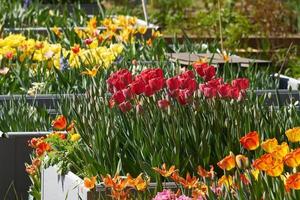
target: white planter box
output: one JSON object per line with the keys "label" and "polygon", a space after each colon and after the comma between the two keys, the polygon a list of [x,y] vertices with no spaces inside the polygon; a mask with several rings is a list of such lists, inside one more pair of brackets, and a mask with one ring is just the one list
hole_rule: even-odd
{"label": "white planter box", "polygon": [[[42,200],[94,200],[100,198],[101,199],[105,198],[106,192],[108,191],[103,184],[96,185],[94,190],[92,191],[84,187],[83,180],[73,173],[68,171],[68,174],[62,176],[57,173],[58,168],[54,166],[55,167],[50,167],[46,169],[42,169],[41,190]],[[164,182],[161,186],[165,189],[171,189],[175,191],[178,189],[178,185],[173,182]],[[157,188],[157,183],[149,183],[148,189],[154,192]]]}
{"label": "white planter box", "polygon": [[50,167],[42,170],[41,189],[42,200],[88,200],[88,196],[89,190],[85,188],[83,184],[83,180],[74,174],[75,173],[70,172],[67,174],[62,176],[57,173],[57,167],[53,166],[55,167]]}

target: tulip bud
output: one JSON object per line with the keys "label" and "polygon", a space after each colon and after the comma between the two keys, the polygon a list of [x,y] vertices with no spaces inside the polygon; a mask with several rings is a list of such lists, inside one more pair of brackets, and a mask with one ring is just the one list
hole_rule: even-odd
{"label": "tulip bud", "polygon": [[240,154],[236,156],[236,163],[238,167],[238,168],[243,169],[249,166],[249,159],[245,156]]}

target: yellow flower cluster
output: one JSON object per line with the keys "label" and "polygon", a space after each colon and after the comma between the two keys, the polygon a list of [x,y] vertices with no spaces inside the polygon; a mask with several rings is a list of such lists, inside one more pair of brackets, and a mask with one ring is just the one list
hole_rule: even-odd
{"label": "yellow flower cluster", "polygon": [[25,59],[29,59],[36,62],[47,61],[48,63],[48,67],[50,68],[54,66],[59,69],[61,67],[60,62],[61,56],[65,58],[70,54],[68,62],[71,67],[79,67],[82,65],[94,65],[101,66],[107,68],[116,58],[123,50],[123,44],[112,44],[108,47],[104,46],[98,46],[97,40],[93,41],[91,44],[86,47],[81,49],[81,48],[78,44],[76,52],[73,48],[69,49],[66,49],[61,46],[61,44],[51,44],[47,41],[40,41],[32,39],[28,39],[24,36],[19,34],[12,34],[4,38],[0,38],[0,60],[4,58],[9,59],[17,58],[22,63]]}
{"label": "yellow flower cluster", "polygon": [[[106,18],[102,21],[100,25],[105,28],[101,33],[97,28],[97,21],[96,17],[91,18],[87,23],[87,27],[83,30],[82,30],[77,27],[74,28],[74,30],[77,34],[79,38],[83,39],[90,38],[97,38],[97,40],[101,42],[105,40],[106,41],[111,41],[113,38],[119,42],[134,42],[136,34],[144,35],[147,31],[147,26],[138,24],[138,21],[136,17],[134,17],[119,15],[121,16],[110,17],[112,18]],[[152,36],[154,35],[158,37],[162,35],[157,31],[153,31]],[[55,34],[58,36],[60,35],[56,30]]]}

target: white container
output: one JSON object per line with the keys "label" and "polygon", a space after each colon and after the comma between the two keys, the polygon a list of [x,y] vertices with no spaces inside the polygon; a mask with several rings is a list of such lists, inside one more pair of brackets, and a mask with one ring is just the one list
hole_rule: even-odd
{"label": "white container", "polygon": [[89,189],[85,188],[83,184],[83,180],[73,173],[69,172],[65,175],[59,175],[57,172],[58,168],[54,166],[55,167],[48,167],[47,169],[43,169],[42,171],[41,186],[41,194],[42,200],[88,200],[88,197]]}

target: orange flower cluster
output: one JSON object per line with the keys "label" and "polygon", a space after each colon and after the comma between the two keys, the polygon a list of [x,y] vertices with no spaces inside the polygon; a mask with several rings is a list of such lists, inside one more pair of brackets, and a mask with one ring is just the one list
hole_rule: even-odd
{"label": "orange flower cluster", "polygon": [[300,189],[300,174],[299,172],[294,174],[293,174],[288,177],[285,184],[285,188],[288,193],[291,189],[298,190]]}
{"label": "orange flower cluster", "polygon": [[31,176],[36,174],[41,164],[41,160],[38,158],[36,158],[32,160],[32,164],[31,165],[27,165],[26,167],[26,171],[30,176],[31,174]]}
{"label": "orange flower cluster", "polygon": [[[177,170],[173,164],[168,170],[165,163],[164,163],[161,168],[155,167],[153,169],[164,177],[169,177],[176,183],[187,189],[192,190],[192,195],[193,199],[203,198],[208,192],[208,188],[207,185],[202,182],[200,182],[198,177],[194,176],[191,176],[189,172],[187,173],[185,178],[181,177],[178,171],[178,168]],[[198,166],[198,174],[203,178],[213,178],[215,173],[213,172],[214,169],[212,165],[210,171],[206,171],[205,169],[200,166]]]}
{"label": "orange flower cluster", "polygon": [[38,157],[39,157],[43,156],[45,152],[47,152],[51,151],[51,147],[50,144],[45,141],[44,142],[44,137],[39,137],[41,138],[32,138],[29,143],[29,146],[33,148],[34,150],[35,148],[35,152]]}
{"label": "orange flower cluster", "polygon": [[153,167],[153,171],[154,170],[160,174],[164,177],[166,177],[166,178],[171,176],[176,170],[175,165],[173,165],[167,170],[166,164],[164,162],[163,165],[162,164],[161,169],[157,167]]}
{"label": "orange flower cluster", "polygon": [[278,145],[278,141],[274,138],[273,139],[269,139],[265,141],[261,144],[262,148],[268,153],[262,156],[254,161],[253,166],[257,169],[263,171],[264,171],[270,176],[276,177],[281,175],[284,169],[284,161],[286,156],[289,155],[289,159],[286,161],[290,163],[292,158],[294,154],[288,154],[289,152],[289,147],[287,143],[283,142],[282,144]]}
{"label": "orange flower cluster", "polygon": [[146,190],[148,186],[150,181],[149,177],[144,178],[144,174],[140,174],[138,177],[134,178],[130,175],[128,173],[126,177],[124,177],[116,175],[112,178],[110,175],[102,176],[102,178],[104,186],[111,189],[111,196],[115,199],[121,200],[125,200],[130,198],[130,190],[134,189],[134,190],[138,191],[142,191]]}

